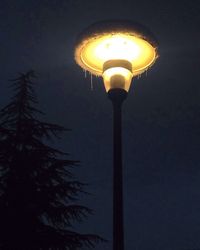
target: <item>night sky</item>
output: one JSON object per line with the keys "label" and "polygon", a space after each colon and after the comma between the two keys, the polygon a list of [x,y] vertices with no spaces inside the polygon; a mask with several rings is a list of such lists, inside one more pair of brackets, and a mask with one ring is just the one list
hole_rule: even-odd
{"label": "night sky", "polygon": [[200,0],[167,0],[138,0],[100,0],[0,0],[0,91],[1,95],[0,106],[6,105],[12,93],[10,89],[8,79],[14,78],[18,73],[33,69],[37,72],[38,76],[36,87],[39,101],[39,106],[47,115],[41,119],[63,125],[73,130],[64,135],[59,142],[55,142],[55,146],[70,153],[72,159],[81,160],[81,166],[76,168],[74,172],[80,180],[89,184],[86,190],[92,194],[81,198],[81,202],[94,210],[94,214],[81,226],[75,225],[81,232],[96,233],[108,239],[110,243],[98,246],[96,250],[111,249],[112,231],[112,106],[106,95],[103,84],[102,79],[93,77],[93,90],[91,90],[90,77],[85,78],[82,69],[74,63],[73,50],[76,37],[84,28],[95,22],[106,19],[128,19],[139,22],[149,27],[159,41],[159,58],[153,67],[139,79],[134,79],[127,99],[123,107],[124,183],[125,249],[130,250],[177,250],[200,249],[200,112]]}

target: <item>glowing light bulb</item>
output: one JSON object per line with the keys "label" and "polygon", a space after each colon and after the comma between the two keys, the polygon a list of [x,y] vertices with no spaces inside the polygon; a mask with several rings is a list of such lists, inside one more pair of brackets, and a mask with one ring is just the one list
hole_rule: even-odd
{"label": "glowing light bulb", "polygon": [[140,48],[137,44],[136,42],[128,40],[125,36],[117,35],[111,35],[113,36],[107,38],[102,41],[102,43],[99,43],[94,50],[94,56],[98,58],[103,61],[105,61],[115,59],[124,59],[130,61],[134,60],[139,57],[140,53]]}

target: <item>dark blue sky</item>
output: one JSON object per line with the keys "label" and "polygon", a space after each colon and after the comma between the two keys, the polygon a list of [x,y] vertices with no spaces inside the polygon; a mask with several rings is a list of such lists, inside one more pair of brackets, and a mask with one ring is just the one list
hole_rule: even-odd
{"label": "dark blue sky", "polygon": [[[136,1],[132,0],[103,0],[99,1],[93,0],[1,0],[0,5],[0,90],[1,96],[0,103],[1,107],[8,102],[11,93],[8,87],[8,79],[15,77],[17,73],[32,69],[36,70],[38,74],[37,89],[41,109],[46,112],[45,120],[62,124],[68,128],[72,128],[72,132],[66,134],[60,142],[55,144],[64,150],[71,153],[73,159],[80,159],[82,165],[75,171],[80,180],[90,183],[88,190],[92,195],[81,199],[83,203],[94,209],[94,215],[87,220],[82,226],[76,225],[81,231],[98,233],[111,241],[112,229],[112,112],[111,105],[107,98],[101,79],[93,78],[94,90],[90,90],[90,77],[84,78],[84,73],[75,63],[73,59],[73,48],[76,37],[85,27],[99,20],[110,19],[128,19],[135,20],[149,27],[158,39],[160,58],[146,76],[134,80],[127,100],[124,105],[123,127],[124,145],[124,194],[126,249],[143,250],[184,250],[200,248],[200,165],[199,161],[200,141],[200,76],[199,72],[200,64],[200,1],[179,0],[173,1],[154,0],[150,1],[144,0]],[[111,243],[95,249],[111,249]]]}

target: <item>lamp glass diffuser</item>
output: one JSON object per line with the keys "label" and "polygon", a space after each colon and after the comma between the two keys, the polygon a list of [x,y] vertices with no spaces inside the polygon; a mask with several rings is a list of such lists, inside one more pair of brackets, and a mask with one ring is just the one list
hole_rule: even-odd
{"label": "lamp glass diffuser", "polygon": [[113,67],[104,71],[103,75],[104,83],[106,91],[107,93],[110,89],[117,88],[121,88],[127,91],[127,93],[130,87],[133,75],[131,71],[125,68],[121,67]]}

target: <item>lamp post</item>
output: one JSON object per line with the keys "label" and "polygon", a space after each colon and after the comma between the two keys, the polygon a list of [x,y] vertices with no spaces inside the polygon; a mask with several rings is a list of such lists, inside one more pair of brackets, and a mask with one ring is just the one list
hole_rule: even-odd
{"label": "lamp post", "polygon": [[113,250],[124,250],[123,210],[123,191],[122,156],[122,140],[121,117],[121,107],[123,102],[126,98],[133,78],[138,75],[140,75],[151,67],[157,59],[157,43],[154,37],[144,26],[128,21],[118,20],[120,21],[105,21],[96,23],[87,28],[78,38],[75,50],[75,60],[84,70],[88,71],[92,74],[103,77],[105,88],[109,98],[111,100],[113,107]]}

